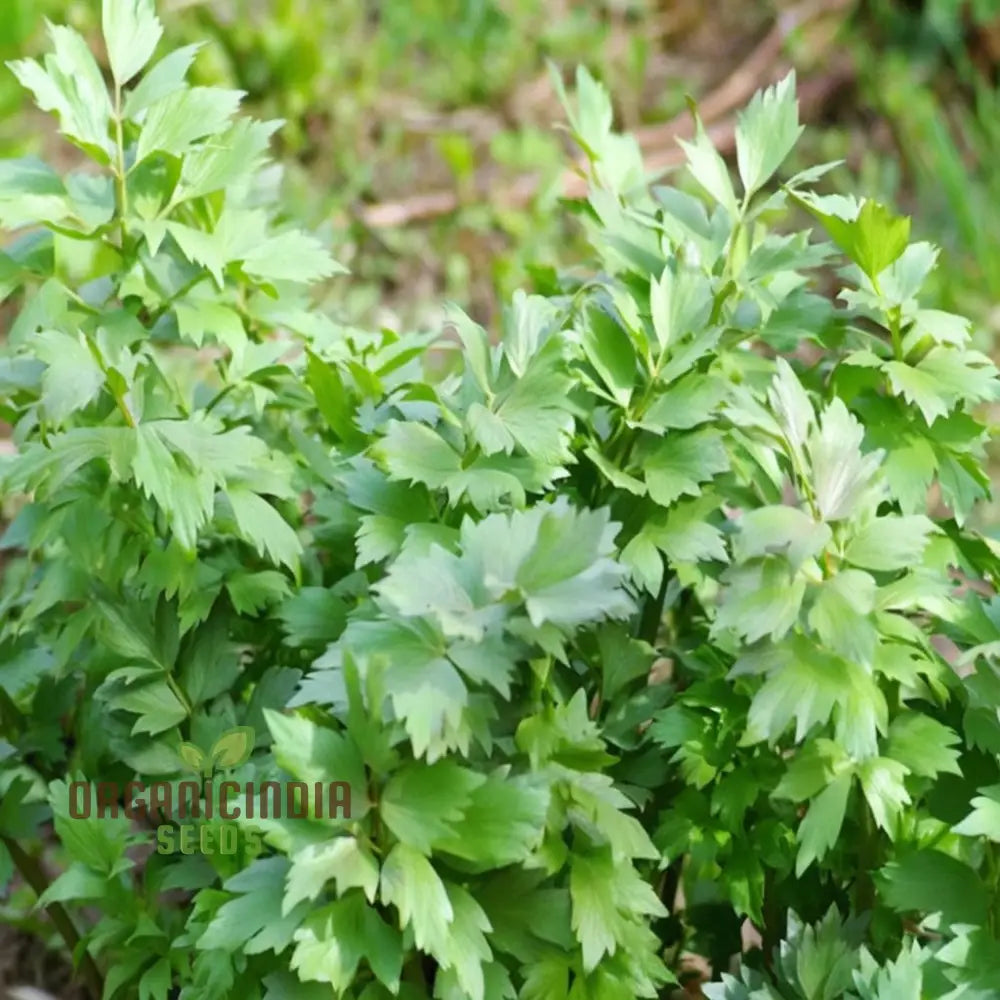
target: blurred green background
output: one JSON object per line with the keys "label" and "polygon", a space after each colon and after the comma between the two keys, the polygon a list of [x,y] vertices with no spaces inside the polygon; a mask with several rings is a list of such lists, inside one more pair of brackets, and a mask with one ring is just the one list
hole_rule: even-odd
{"label": "blurred green background", "polygon": [[[161,0],[159,7],[168,35],[163,47],[205,41],[195,67],[202,81],[239,86],[255,114],[286,120],[279,142],[290,211],[326,232],[356,279],[336,284],[330,306],[358,320],[402,324],[432,322],[443,300],[456,299],[487,323],[504,297],[545,269],[573,259],[576,234],[571,212],[558,203],[570,153],[557,126],[561,118],[544,65],[551,58],[567,75],[581,62],[611,86],[622,124],[638,131],[654,165],[674,164],[673,120],[683,121],[685,93],[700,100],[724,147],[732,115],[755,89],[793,65],[798,71],[809,129],[800,157],[845,158],[838,183],[872,193],[916,215],[915,233],[946,248],[937,291],[945,305],[972,312],[989,342],[1000,325],[1000,122],[996,71],[1000,60],[1000,0],[818,0],[793,4],[751,0],[458,0]],[[99,49],[99,0],[0,0],[0,56],[6,59],[43,50],[45,17],[75,25]],[[68,156],[49,123],[32,113],[9,72],[0,73],[0,153]]]}

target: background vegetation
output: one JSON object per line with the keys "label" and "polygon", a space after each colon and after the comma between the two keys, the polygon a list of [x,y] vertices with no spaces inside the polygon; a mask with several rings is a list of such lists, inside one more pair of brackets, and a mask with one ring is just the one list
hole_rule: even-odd
{"label": "background vegetation", "polygon": [[[573,261],[581,238],[572,208],[584,189],[564,166],[574,147],[554,125],[564,120],[544,66],[551,59],[567,73],[582,63],[610,87],[620,126],[637,135],[648,165],[670,172],[682,162],[676,139],[692,134],[684,97],[695,96],[712,140],[727,153],[734,150],[735,115],[754,91],[796,68],[807,132],[788,169],[841,157],[846,163],[829,181],[859,187],[901,211],[916,211],[912,239],[929,239],[944,249],[927,296],[974,319],[975,345],[993,355],[1000,328],[1000,124],[996,70],[1000,60],[1000,15],[996,2],[823,0],[796,4],[651,0],[414,0],[365,4],[338,0],[175,0],[160,5],[168,49],[209,39],[194,64],[195,81],[245,90],[248,111],[286,122],[276,139],[287,170],[285,211],[329,237],[335,257],[356,275],[350,286],[331,286],[325,307],[351,321],[408,328],[437,325],[447,299],[457,300],[476,321],[491,325],[515,288],[545,285],[554,270]],[[0,55],[5,59],[38,54],[44,47],[44,17],[75,26],[99,51],[99,4],[94,0],[2,0]],[[49,120],[33,109],[12,75],[0,75],[0,155],[43,153],[52,161],[67,155]],[[0,968],[16,968],[18,981],[45,981],[40,957],[15,938],[3,940]],[[993,512],[980,514],[989,531]]]}
{"label": "background vegetation", "polygon": [[[1000,136],[995,79],[1000,53],[1000,16],[996,0],[805,0],[800,3],[675,0],[397,0],[387,3],[299,0],[171,0],[162,6],[168,46],[205,42],[194,66],[196,82],[241,88],[254,115],[285,120],[277,139],[288,167],[291,212],[331,231],[335,251],[356,276],[347,302],[340,288],[330,304],[360,320],[429,321],[445,298],[461,301],[479,321],[494,318],[498,301],[523,285],[532,270],[572,258],[577,228],[551,206],[567,189],[562,176],[570,144],[555,126],[563,120],[544,65],[551,58],[568,74],[577,63],[587,66],[613,92],[621,127],[637,131],[648,162],[670,171],[681,165],[675,137],[691,132],[684,97],[697,98],[713,138],[732,150],[736,112],[756,89],[796,67],[810,134],[798,157],[846,158],[840,181],[859,174],[868,191],[902,210],[921,204],[917,235],[942,244],[948,259],[937,280],[947,307],[972,308],[985,327],[1000,326],[993,307],[1000,290],[1000,252],[993,237],[1000,212]],[[44,47],[44,17],[72,25],[99,46],[99,5],[91,0],[5,0],[0,26],[0,57],[35,55]],[[33,112],[11,74],[0,76],[0,153],[40,152],[54,132],[50,122]]]}

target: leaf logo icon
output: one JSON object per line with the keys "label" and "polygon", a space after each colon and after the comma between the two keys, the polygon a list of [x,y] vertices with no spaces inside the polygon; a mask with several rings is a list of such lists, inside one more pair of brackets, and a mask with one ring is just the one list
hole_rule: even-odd
{"label": "leaf logo icon", "polygon": [[208,778],[218,768],[233,768],[245,763],[249,758],[254,748],[255,736],[253,728],[248,726],[238,726],[222,734],[207,754],[195,744],[190,742],[182,742],[179,748],[179,755],[189,769]]}
{"label": "leaf logo icon", "polygon": [[189,769],[199,774],[203,772],[206,760],[206,756],[202,750],[196,745],[190,742],[182,742],[178,751],[180,756]]}
{"label": "leaf logo icon", "polygon": [[253,728],[248,726],[240,726],[232,729],[223,734],[215,743],[211,751],[211,761],[212,767],[233,768],[245,763],[249,758],[254,747],[255,737]]}

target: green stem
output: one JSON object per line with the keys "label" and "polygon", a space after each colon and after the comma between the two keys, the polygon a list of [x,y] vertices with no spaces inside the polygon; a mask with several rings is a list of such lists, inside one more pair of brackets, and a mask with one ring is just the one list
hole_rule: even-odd
{"label": "green stem", "polygon": [[858,914],[873,910],[875,903],[875,887],[871,872],[877,867],[877,857],[878,851],[877,832],[873,825],[871,812],[863,796],[859,796],[860,815],[859,820],[862,832],[859,856],[859,869],[856,883],[855,902],[855,909]]}
{"label": "green stem", "polygon": [[114,392],[115,402],[128,427],[135,429],[137,426],[135,419],[123,397]]}
{"label": "green stem", "polygon": [[[898,361],[903,360],[901,329],[902,318],[900,305],[890,306],[886,313],[893,350],[894,358]],[[872,277],[871,281],[873,289],[879,298],[883,298],[883,293],[876,277]]]}
{"label": "green stem", "polygon": [[901,312],[900,307],[894,306],[889,311],[888,316],[890,333],[892,341],[894,355],[897,360],[902,360],[903,356],[902,346],[901,325]]}
{"label": "green stem", "polygon": [[557,328],[562,329],[565,325],[571,319],[579,304],[581,298],[593,289],[604,287],[603,283],[598,280],[591,279],[584,283],[574,292],[559,321]]}
{"label": "green stem", "polygon": [[1000,930],[1000,861],[995,844],[987,841],[986,846],[986,857],[988,872],[988,879],[991,891],[992,901],[988,916],[989,929],[995,938]]}
{"label": "green stem", "polygon": [[[39,899],[48,887],[48,882],[38,862],[25,851],[12,839],[4,835],[0,835],[0,840],[8,851],[16,868]],[[81,944],[80,935],[64,907],[58,902],[50,902],[45,909],[71,954],[74,955]],[[104,991],[102,975],[87,948],[82,948],[79,963],[80,972],[87,991],[94,1000],[101,1000]]]}
{"label": "green stem", "polygon": [[786,435],[782,434],[781,439],[784,449],[791,462],[795,476],[798,482],[799,489],[806,501],[813,519],[820,522],[821,518],[814,490],[805,469],[799,459],[798,451],[792,445]]}
{"label": "green stem", "polygon": [[168,686],[183,706],[189,718],[193,713],[193,708],[186,694],[168,670],[166,674],[166,679]]}
{"label": "green stem", "polygon": [[116,84],[114,91],[114,114],[116,153],[115,176],[120,230],[121,249],[124,257],[127,241],[127,221],[128,209],[127,176],[125,166],[125,156],[124,135],[120,86]]}
{"label": "green stem", "polygon": [[164,315],[173,305],[176,302],[208,277],[205,273],[198,273],[178,289],[177,291],[166,297],[161,307],[153,314],[150,325],[152,325]]}
{"label": "green stem", "polygon": [[207,413],[211,412],[234,387],[233,382],[225,386],[216,393],[206,406],[205,411]]}

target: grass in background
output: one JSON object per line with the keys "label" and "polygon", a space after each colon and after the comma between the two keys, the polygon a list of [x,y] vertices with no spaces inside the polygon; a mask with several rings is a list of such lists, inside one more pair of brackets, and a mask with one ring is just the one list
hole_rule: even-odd
{"label": "grass in background", "polygon": [[[666,120],[682,109],[686,91],[700,97],[736,66],[784,4],[721,2],[708,9],[693,0],[420,0],[361,3],[350,0],[175,0],[165,5],[172,46],[210,38],[194,65],[200,82],[241,88],[258,116],[285,118],[279,154],[286,164],[290,211],[323,230],[357,278],[349,299],[328,304],[351,318],[404,325],[436,322],[441,299],[458,299],[483,321],[495,319],[495,303],[529,281],[534,267],[556,266],[572,249],[578,233],[570,213],[556,209],[557,182],[567,157],[544,61],[586,64],[620,96],[617,112],[626,128]],[[990,346],[1000,331],[1000,99],[975,52],[1000,12],[998,0],[867,1],[851,17],[845,47],[852,51],[859,84],[816,140],[828,156],[845,156],[867,185],[904,210],[919,204],[922,234],[945,247],[934,290],[945,306],[972,312],[983,325],[981,346]],[[4,0],[0,28],[0,58],[29,54],[43,46],[43,17],[69,22],[93,41],[98,35],[98,0]],[[11,74],[0,73],[0,153],[36,153],[51,129],[31,115]],[[459,209],[403,227],[369,228],[363,222],[364,207],[442,191],[457,192]],[[538,195],[523,205],[488,196],[525,173],[538,174]],[[807,68],[808,49],[795,38],[788,51],[809,72],[822,73],[822,62]]]}

